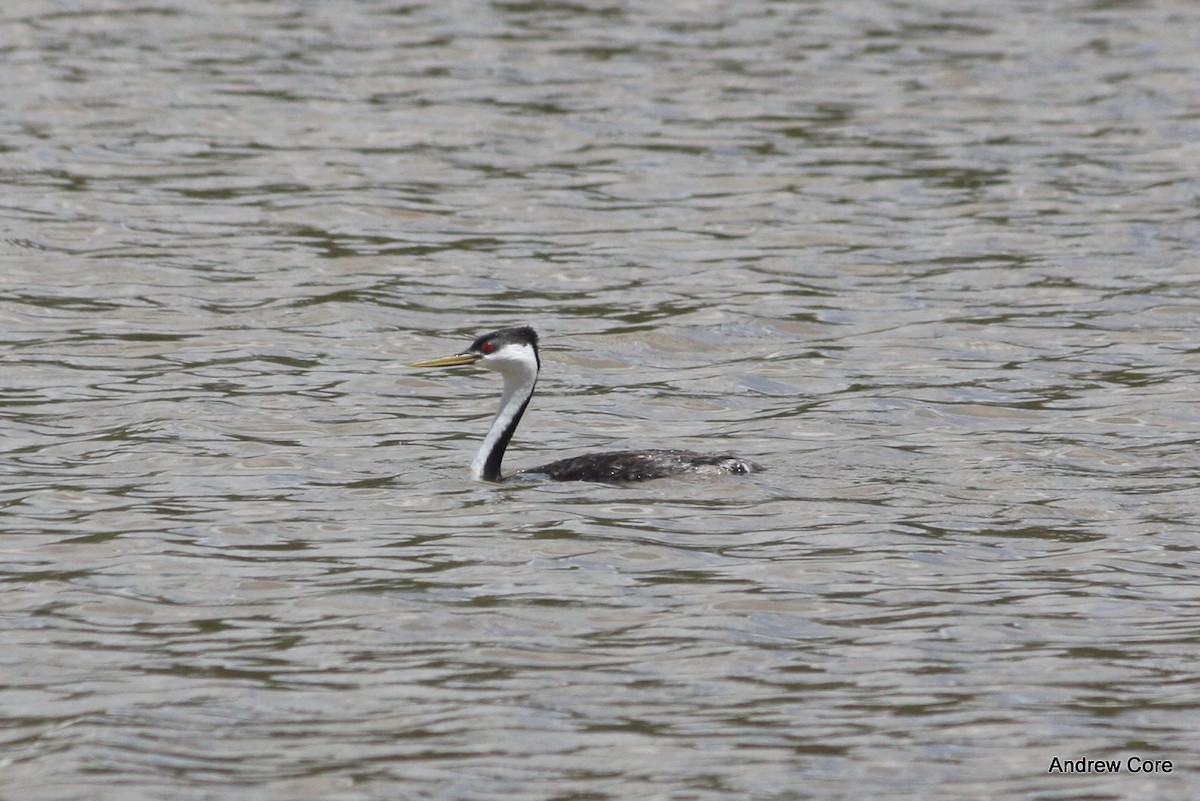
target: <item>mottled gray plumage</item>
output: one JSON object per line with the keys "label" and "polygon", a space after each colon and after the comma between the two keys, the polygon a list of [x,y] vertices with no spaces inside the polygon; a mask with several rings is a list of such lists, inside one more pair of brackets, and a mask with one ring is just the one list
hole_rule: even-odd
{"label": "mottled gray plumage", "polygon": [[706,454],[686,450],[652,449],[637,451],[621,451],[588,454],[560,460],[544,465],[518,470],[521,475],[543,475],[553,480],[562,481],[580,480],[604,482],[633,482],[660,478],[689,473],[698,474],[730,474],[741,475],[763,470],[757,463],[728,454]]}

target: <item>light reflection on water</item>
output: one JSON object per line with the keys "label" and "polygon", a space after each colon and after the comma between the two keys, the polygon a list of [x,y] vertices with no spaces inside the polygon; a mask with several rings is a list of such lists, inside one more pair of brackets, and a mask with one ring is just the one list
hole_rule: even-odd
{"label": "light reflection on water", "polygon": [[[1197,281],[1194,272],[1195,13],[1185,6],[944,7],[892,3],[558,6],[553,4],[260,6],[189,3],[94,11],[16,2],[0,10],[6,113],[0,131],[4,175],[0,496],[4,576],[2,795],[24,798],[423,798],[1194,797],[1195,730]],[[546,342],[540,390],[506,461],[509,469],[596,448],[676,446],[735,450],[770,468],[745,480],[493,488],[467,482],[465,470],[498,396],[494,375],[408,373],[402,363],[447,352],[485,329],[533,322]],[[1172,774],[1047,776],[1051,757],[1172,758]]]}

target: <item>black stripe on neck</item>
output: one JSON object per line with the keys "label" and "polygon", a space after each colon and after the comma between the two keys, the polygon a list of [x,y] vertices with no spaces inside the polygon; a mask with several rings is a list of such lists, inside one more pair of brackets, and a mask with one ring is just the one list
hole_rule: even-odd
{"label": "black stripe on neck", "polygon": [[533,395],[532,389],[497,440],[484,463],[481,478],[485,481],[498,483],[502,480],[501,473],[501,463],[509,443]]}

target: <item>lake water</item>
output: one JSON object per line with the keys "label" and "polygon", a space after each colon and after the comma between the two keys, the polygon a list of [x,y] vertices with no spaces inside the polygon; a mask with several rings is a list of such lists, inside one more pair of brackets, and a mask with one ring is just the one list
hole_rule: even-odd
{"label": "lake water", "polygon": [[[1192,799],[1200,795],[1200,406],[1200,55],[1200,9],[1190,2],[305,2],[9,0],[0,9],[0,605],[0,797],[6,800],[395,799]],[[498,399],[498,377],[479,371],[412,372],[404,363],[455,352],[484,330],[528,322],[543,335],[543,380],[505,463],[510,469],[596,449],[669,446],[737,452],[768,467],[762,475],[714,480],[500,487],[471,483],[466,469]],[[1054,771],[1080,759],[1117,760],[1118,773]]]}

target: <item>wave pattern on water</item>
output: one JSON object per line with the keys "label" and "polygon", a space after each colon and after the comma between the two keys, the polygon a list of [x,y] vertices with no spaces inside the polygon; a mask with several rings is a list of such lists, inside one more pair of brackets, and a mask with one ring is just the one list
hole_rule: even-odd
{"label": "wave pattern on water", "polygon": [[[211,798],[437,799],[1195,797],[1197,737],[1197,383],[1200,287],[1196,274],[1197,13],[1184,4],[638,3],[240,4],[170,0],[133,6],[16,0],[0,8],[0,176],[0,537],[4,583],[0,665],[0,796],[26,799]],[[491,374],[410,374],[403,363],[448,352],[486,329],[535,323],[546,341],[540,390],[505,462],[510,469],[586,451],[638,446],[736,450],[769,470],[742,480],[497,488],[469,483],[465,470],[499,393]],[[1173,773],[1048,775],[1051,758],[1173,759]]]}

